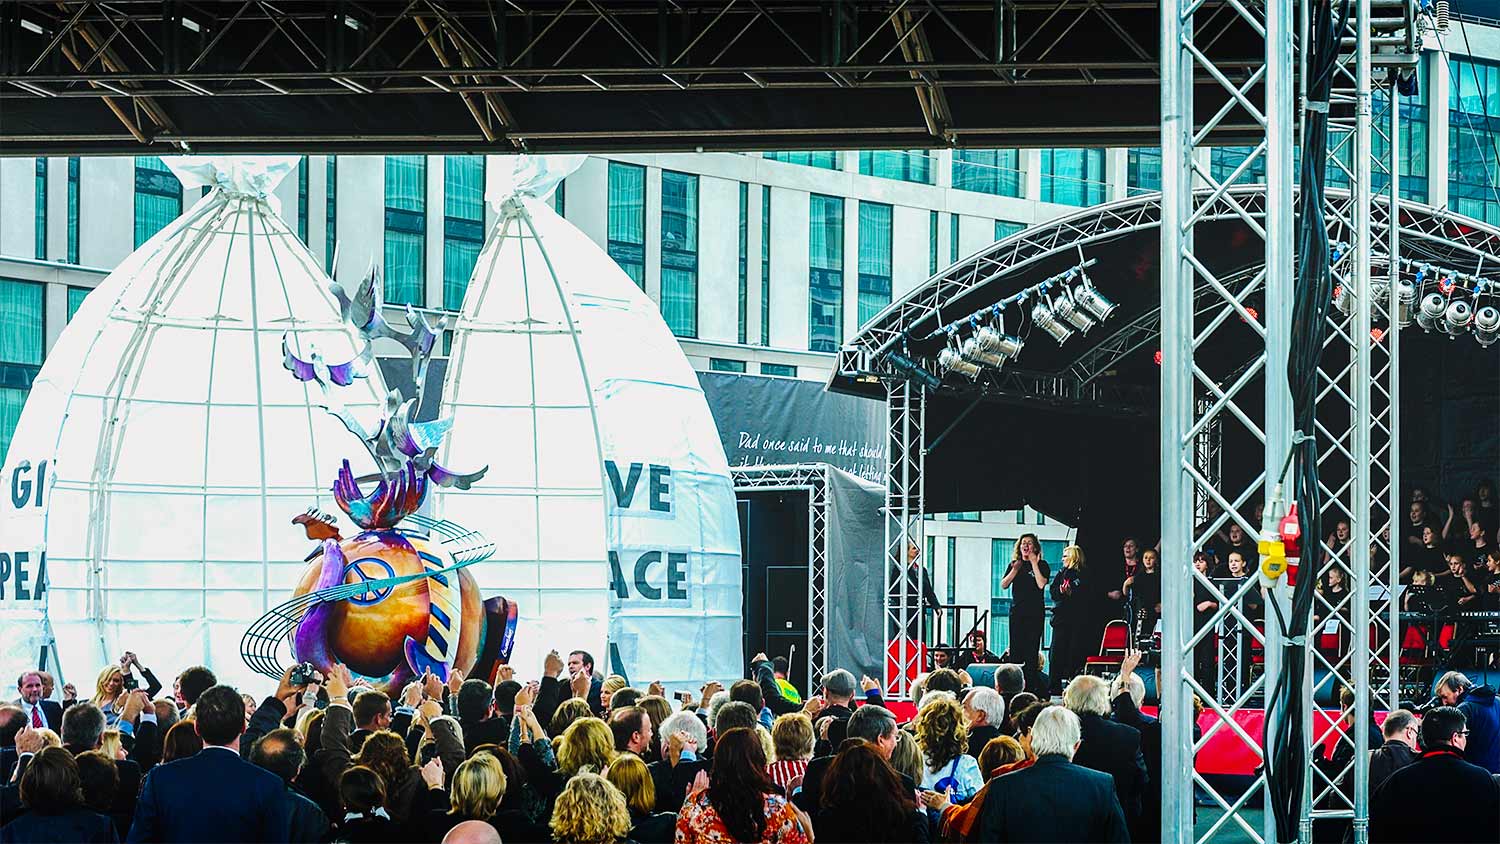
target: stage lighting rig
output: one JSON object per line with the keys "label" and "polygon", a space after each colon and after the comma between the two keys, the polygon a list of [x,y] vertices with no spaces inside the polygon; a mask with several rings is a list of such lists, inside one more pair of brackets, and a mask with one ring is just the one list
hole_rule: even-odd
{"label": "stage lighting rig", "polygon": [[1093,284],[1087,273],[1080,273],[1082,280],[1072,291],[1074,300],[1093,316],[1097,320],[1102,323],[1117,310],[1118,305],[1102,294]]}
{"label": "stage lighting rig", "polygon": [[1486,305],[1476,311],[1473,320],[1473,330],[1476,341],[1483,347],[1488,347],[1496,342],[1497,338],[1500,338],[1500,310],[1492,305]]}
{"label": "stage lighting rig", "polygon": [[941,378],[927,369],[903,351],[893,350],[887,353],[886,359],[899,374],[908,380],[913,381],[922,387],[930,391],[937,390],[941,383]]}
{"label": "stage lighting rig", "polygon": [[1048,333],[1060,345],[1070,339],[1074,333],[1068,326],[1058,319],[1054,310],[1045,299],[1032,308],[1031,316],[1034,323],[1040,328]]}
{"label": "stage lighting rig", "polygon": [[1446,309],[1446,303],[1441,293],[1433,292],[1423,298],[1416,316],[1417,323],[1424,331],[1429,333],[1437,328],[1437,320],[1442,317]]}
{"label": "stage lighting rig", "polygon": [[980,366],[965,359],[959,350],[950,346],[943,349],[939,356],[939,363],[945,370],[967,376],[971,379],[976,379],[979,375],[981,370]]}
{"label": "stage lighting rig", "polygon": [[1085,334],[1096,325],[1095,321],[1087,314],[1083,310],[1073,298],[1068,289],[1065,285],[1053,302],[1053,312],[1071,324],[1081,332]]}

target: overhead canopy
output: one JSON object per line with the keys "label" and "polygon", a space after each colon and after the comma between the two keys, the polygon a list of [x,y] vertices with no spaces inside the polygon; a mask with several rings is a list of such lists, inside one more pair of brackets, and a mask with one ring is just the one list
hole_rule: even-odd
{"label": "overhead canopy", "polygon": [[[947,268],[887,307],[845,344],[828,386],[831,390],[883,397],[886,381],[899,375],[886,353],[901,349],[943,380],[926,402],[925,500],[927,512],[1015,508],[1024,503],[1076,525],[1089,525],[1110,537],[1157,524],[1159,371],[1153,356],[1160,347],[1159,233],[1160,194],[1150,194],[1095,207],[1019,232]],[[938,330],[1086,260],[1097,261],[1087,272],[1100,291],[1120,307],[1106,322],[1059,345],[1013,306],[1006,310],[1008,332],[1022,334],[1026,343],[1017,358],[1000,371],[985,368],[977,381],[942,370],[935,360],[948,341]],[[1400,217],[1402,258],[1485,276],[1500,267],[1500,229],[1429,206],[1405,201]],[[1236,203],[1263,219],[1264,187],[1242,185],[1214,201],[1195,230],[1196,254],[1230,290],[1251,289],[1243,304],[1258,312],[1261,307],[1255,276],[1263,266],[1263,243],[1232,210]],[[1500,377],[1500,346],[1482,350],[1472,339],[1426,335],[1414,325],[1402,333],[1403,382],[1437,378],[1434,360],[1462,357],[1475,363],[1447,370],[1447,376],[1493,386]],[[1243,329],[1213,331],[1209,353],[1196,356],[1216,383],[1239,376],[1251,361],[1255,328],[1220,305],[1197,313],[1199,332],[1213,318],[1243,324]],[[1263,469],[1262,447],[1242,431],[1226,430],[1222,452],[1226,479]],[[1236,401],[1254,406],[1258,389],[1241,390]],[[1351,239],[1334,219],[1329,237],[1334,241]],[[1467,440],[1493,452],[1496,437]],[[1330,202],[1345,203],[1348,195],[1332,192]],[[1378,244],[1384,236],[1383,220],[1374,233]]]}
{"label": "overhead canopy", "polygon": [[[712,3],[662,3],[633,0],[429,0],[363,3],[292,0],[270,3],[14,0],[0,5],[0,139],[9,154],[140,153],[154,143],[190,145],[195,151],[382,152],[694,150],[1047,146],[1058,143],[1100,146],[1155,145],[1159,135],[1158,0],[1017,0],[1001,3],[988,0],[754,0]],[[1263,40],[1226,0],[1205,0],[1218,32],[1205,50],[1238,86],[1263,64]],[[1205,78],[1199,111],[1212,115],[1223,101],[1224,89]],[[1222,126],[1218,138],[1259,130],[1236,117]]]}

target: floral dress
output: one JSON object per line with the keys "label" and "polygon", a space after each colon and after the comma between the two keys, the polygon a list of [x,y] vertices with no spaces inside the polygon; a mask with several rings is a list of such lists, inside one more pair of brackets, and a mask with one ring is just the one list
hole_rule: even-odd
{"label": "floral dress", "polygon": [[[726,828],[710,802],[707,790],[701,790],[687,797],[678,815],[675,834],[675,844],[727,844],[737,841]],[[794,810],[785,798],[776,794],[766,794],[764,798],[765,824],[763,836],[759,844],[811,844],[811,840],[799,824]],[[740,844],[755,844],[755,842],[740,842]]]}

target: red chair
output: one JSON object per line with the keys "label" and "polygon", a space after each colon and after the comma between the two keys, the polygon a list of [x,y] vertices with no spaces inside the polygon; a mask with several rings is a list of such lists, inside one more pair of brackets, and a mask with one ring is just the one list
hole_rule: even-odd
{"label": "red chair", "polygon": [[1111,667],[1118,670],[1122,664],[1125,653],[1129,645],[1129,628],[1123,620],[1116,620],[1108,623],[1104,629],[1098,654],[1085,658],[1085,673],[1092,673],[1095,668]]}

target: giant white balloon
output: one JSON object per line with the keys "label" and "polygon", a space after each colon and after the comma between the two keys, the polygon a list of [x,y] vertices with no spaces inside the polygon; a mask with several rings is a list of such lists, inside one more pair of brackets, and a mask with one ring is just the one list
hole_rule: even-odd
{"label": "giant white balloon", "polygon": [[726,459],[697,378],[653,303],[600,247],[547,206],[545,197],[576,161],[521,157],[490,199],[499,213],[474,271],[455,330],[440,412],[454,423],[443,454],[444,465],[489,465],[490,473],[470,491],[439,493],[441,516],[485,533],[500,550],[474,574],[487,593],[501,593],[519,604],[520,617],[512,662],[530,671],[548,650],[590,650],[602,672],[618,661],[633,683],[742,677],[741,580],[736,504]]}
{"label": "giant white balloon", "polygon": [[[94,672],[128,648],[162,672],[204,662],[229,682],[253,677],[238,655],[244,627],[291,593],[310,545],[291,518],[314,504],[336,511],[329,488],[345,456],[362,472],[374,467],[339,421],[319,408],[323,395],[283,370],[283,337],[304,360],[315,349],[330,364],[349,360],[358,346],[314,257],[273,210],[268,194],[297,159],[244,160],[167,159],[187,187],[211,183],[216,189],[128,257],[89,295],[58,341],[33,385],[0,478],[26,482],[33,493],[24,502],[0,496],[0,552],[25,551],[32,563],[45,551],[49,588],[45,601],[66,677],[90,697]],[[340,390],[345,406],[373,419],[386,391],[378,370]],[[27,646],[7,649],[4,676],[16,676],[16,660],[35,665],[42,624],[6,624],[8,640],[35,631]],[[0,607],[13,618],[25,609],[11,593]]]}

